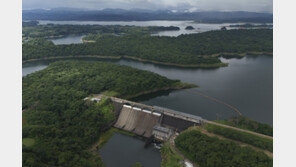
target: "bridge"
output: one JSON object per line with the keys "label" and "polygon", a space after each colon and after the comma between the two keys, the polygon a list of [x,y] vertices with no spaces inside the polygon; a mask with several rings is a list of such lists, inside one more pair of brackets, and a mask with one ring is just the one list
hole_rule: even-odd
{"label": "bridge", "polygon": [[90,100],[94,101],[94,100],[98,101],[103,98],[110,98],[114,105],[114,111],[116,115],[117,119],[113,126],[120,129],[148,138],[153,137],[160,140],[168,140],[173,134],[177,132],[179,133],[189,127],[194,126],[199,126],[203,124],[206,120],[202,119],[201,117],[161,107],[156,106],[152,106],[127,100],[100,94]]}

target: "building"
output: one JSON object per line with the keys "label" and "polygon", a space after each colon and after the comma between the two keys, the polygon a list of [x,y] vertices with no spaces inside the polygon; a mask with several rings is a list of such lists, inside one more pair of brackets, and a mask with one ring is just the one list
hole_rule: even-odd
{"label": "building", "polygon": [[153,127],[152,135],[157,139],[162,140],[162,141],[169,140],[169,139],[173,134],[173,130],[165,127],[159,126],[161,125],[157,125]]}

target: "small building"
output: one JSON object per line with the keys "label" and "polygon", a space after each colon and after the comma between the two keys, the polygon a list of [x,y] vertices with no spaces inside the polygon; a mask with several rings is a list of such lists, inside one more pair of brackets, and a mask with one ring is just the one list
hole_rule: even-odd
{"label": "small building", "polygon": [[164,141],[169,140],[169,139],[173,134],[173,130],[169,128],[163,127],[159,125],[157,125],[153,127],[152,135],[157,139]]}

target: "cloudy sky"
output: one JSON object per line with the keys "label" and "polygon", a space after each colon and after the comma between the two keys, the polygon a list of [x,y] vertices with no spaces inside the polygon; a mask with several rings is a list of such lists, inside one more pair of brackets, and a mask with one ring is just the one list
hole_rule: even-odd
{"label": "cloudy sky", "polygon": [[130,8],[153,9],[162,9],[177,10],[200,11],[207,11],[211,10],[222,11],[243,11],[266,12],[272,12],[273,4],[273,0],[23,0],[23,9],[46,8],[44,9],[60,7],[81,8],[96,9],[113,8],[132,9]]}

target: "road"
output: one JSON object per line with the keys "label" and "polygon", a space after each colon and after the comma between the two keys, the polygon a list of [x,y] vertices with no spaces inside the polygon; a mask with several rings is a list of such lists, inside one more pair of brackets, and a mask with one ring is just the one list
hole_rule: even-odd
{"label": "road", "polygon": [[273,140],[273,137],[262,134],[247,130],[238,128],[235,127],[222,124],[211,121],[209,121],[205,120],[206,123],[215,125],[227,128],[233,129],[239,131],[248,133],[258,136],[266,138]]}

